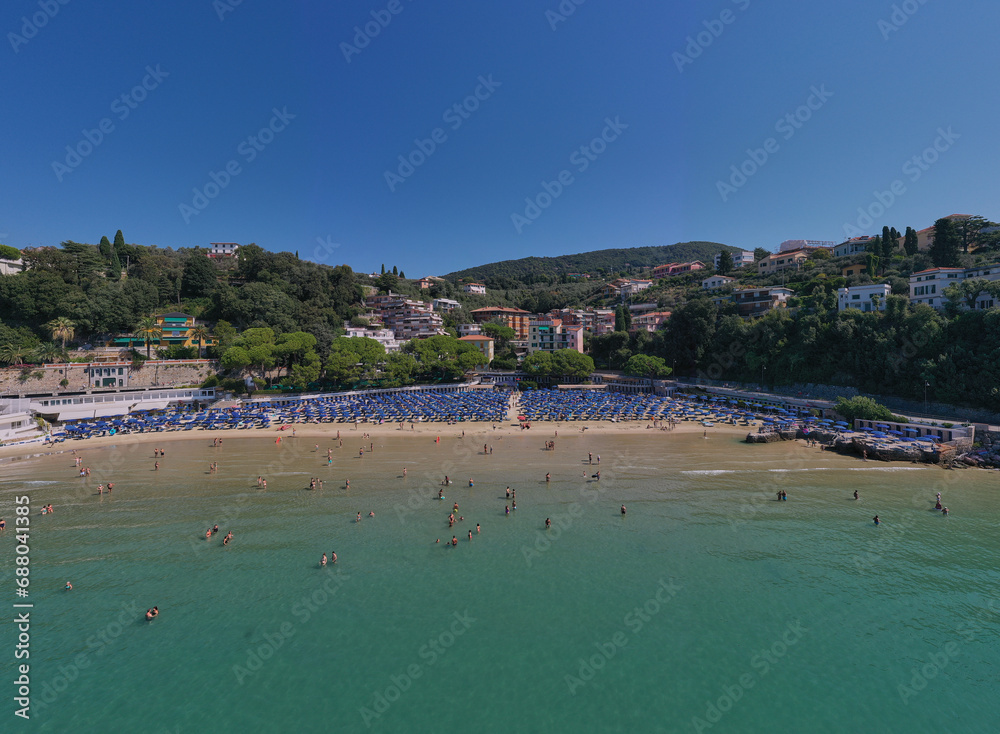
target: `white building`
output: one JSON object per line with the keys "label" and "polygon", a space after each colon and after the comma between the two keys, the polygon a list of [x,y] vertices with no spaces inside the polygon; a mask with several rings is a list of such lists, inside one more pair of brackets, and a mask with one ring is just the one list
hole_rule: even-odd
{"label": "white building", "polygon": [[398,351],[402,345],[396,338],[393,330],[389,329],[370,329],[362,327],[353,327],[347,324],[346,329],[346,336],[354,338],[361,337],[372,339],[382,344],[387,353]]}
{"label": "white building", "polygon": [[[943,309],[948,300],[943,291],[949,286],[971,278],[993,282],[1000,281],[1000,264],[993,264],[964,269],[960,268],[934,268],[914,273],[909,278],[911,304],[924,303],[938,309]],[[984,291],[980,293],[976,303],[977,310],[995,307],[995,297]],[[959,305],[964,308],[966,304],[963,300]]]}
{"label": "white building", "polygon": [[0,442],[9,442],[29,439],[41,434],[33,415],[26,412],[0,414]]}
{"label": "white building", "polygon": [[842,257],[866,252],[868,246],[873,238],[869,236],[862,236],[849,239],[835,246],[833,252],[834,257]]}
{"label": "white building", "polygon": [[458,309],[462,305],[457,301],[444,298],[433,299],[432,305],[433,309],[446,312]]}
{"label": "white building", "polygon": [[729,286],[736,282],[736,279],[728,276],[715,275],[705,279],[701,283],[702,288],[706,290],[715,290]]}
{"label": "white building", "polygon": [[830,241],[806,240],[797,239],[799,240],[786,240],[781,243],[779,247],[779,253],[796,250],[804,248],[823,248],[832,249],[837,243]]}
{"label": "white building", "polygon": [[[741,250],[734,252],[730,252],[734,268],[741,268],[754,263],[754,252]],[[719,253],[714,256],[713,262],[716,269],[718,270],[721,253]]]}
{"label": "white building", "polygon": [[22,259],[13,260],[0,258],[0,275],[12,275],[22,272],[25,268],[24,263]]}
{"label": "white building", "polygon": [[463,286],[463,291],[467,293],[486,295],[486,287],[484,284],[476,283],[470,283]]}
{"label": "white building", "polygon": [[236,257],[239,247],[238,243],[211,243],[207,254],[209,258],[232,257]]}
{"label": "white building", "polygon": [[[850,308],[860,309],[865,312],[884,311],[886,307],[886,300],[891,291],[891,286],[885,282],[881,284],[871,284],[838,289],[838,310],[843,311]],[[874,303],[877,298],[878,304]]]}
{"label": "white building", "polygon": [[460,324],[456,326],[460,337],[482,335],[481,324],[471,323],[473,324]]}

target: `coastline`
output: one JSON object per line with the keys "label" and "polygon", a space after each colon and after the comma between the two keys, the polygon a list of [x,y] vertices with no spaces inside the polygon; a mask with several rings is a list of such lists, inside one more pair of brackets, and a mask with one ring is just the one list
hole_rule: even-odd
{"label": "coastline", "polygon": [[530,436],[542,441],[563,437],[578,436],[583,433],[598,435],[647,434],[663,433],[665,438],[672,434],[691,434],[706,432],[709,437],[718,436],[745,438],[747,427],[719,423],[708,429],[698,422],[681,422],[669,430],[654,429],[649,421],[614,422],[610,421],[533,422],[531,429],[522,429],[516,424],[505,421],[501,423],[487,422],[464,422],[450,425],[443,423],[415,423],[412,431],[407,423],[402,431],[396,423],[370,424],[360,423],[356,429],[353,423],[294,423],[284,430],[275,427],[246,429],[171,431],[121,434],[83,439],[71,439],[55,445],[46,445],[43,441],[13,446],[0,446],[0,461],[18,457],[38,457],[117,445],[140,444],[163,444],[187,440],[206,440],[248,437],[282,439],[335,440],[338,430],[344,440],[367,434],[380,437],[397,436],[461,438],[464,430],[465,438],[496,436]]}

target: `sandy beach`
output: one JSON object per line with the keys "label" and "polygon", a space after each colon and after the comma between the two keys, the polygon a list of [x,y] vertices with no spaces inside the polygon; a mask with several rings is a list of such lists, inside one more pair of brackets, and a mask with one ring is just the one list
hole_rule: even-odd
{"label": "sandy beach", "polygon": [[653,429],[651,421],[616,422],[608,421],[580,421],[576,422],[533,422],[530,429],[522,429],[517,423],[467,422],[450,425],[443,423],[422,423],[406,424],[402,430],[398,423],[362,423],[357,425],[350,423],[296,423],[283,430],[279,427],[223,430],[168,431],[121,434],[83,439],[71,439],[53,446],[42,442],[0,447],[0,460],[12,457],[42,456],[116,445],[143,444],[166,444],[171,442],[201,439],[210,442],[217,438],[269,437],[273,439],[315,441],[335,439],[339,430],[342,439],[364,441],[360,436],[366,433],[374,437],[398,437],[408,435],[416,437],[440,436],[442,441],[464,435],[466,439],[505,436],[537,437],[540,442],[582,434],[615,436],[629,434],[656,435],[705,433],[709,436],[742,437],[756,428],[717,423],[710,429],[695,421],[678,423],[670,430]]}

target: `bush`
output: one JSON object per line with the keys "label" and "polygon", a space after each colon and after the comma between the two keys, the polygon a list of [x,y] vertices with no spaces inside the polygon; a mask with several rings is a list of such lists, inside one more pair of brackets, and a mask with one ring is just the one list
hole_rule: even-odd
{"label": "bush", "polygon": [[538,387],[537,382],[530,380],[522,380],[519,384],[519,389],[523,391],[537,389]]}
{"label": "bush", "polygon": [[206,388],[217,387],[220,383],[219,379],[217,375],[212,374],[205,379],[201,386],[201,387]]}
{"label": "bush", "polygon": [[869,397],[857,396],[849,399],[839,396],[834,408],[837,413],[844,417],[846,421],[852,422],[856,419],[872,421],[891,422],[908,422],[905,417],[895,415],[885,406],[878,403]]}
{"label": "bush", "polygon": [[60,382],[60,386],[64,388],[68,386],[69,385],[69,381],[67,378],[63,378]]}
{"label": "bush", "polygon": [[219,384],[223,390],[232,392],[238,395],[242,395],[246,393],[246,387],[244,382],[242,379],[234,378],[227,378],[220,381]]}

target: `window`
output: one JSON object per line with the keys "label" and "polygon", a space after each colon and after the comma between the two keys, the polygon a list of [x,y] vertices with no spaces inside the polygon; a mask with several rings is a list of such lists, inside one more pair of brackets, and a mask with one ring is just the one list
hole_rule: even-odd
{"label": "window", "polygon": [[851,297],[852,300],[860,300],[860,294],[853,294]]}

